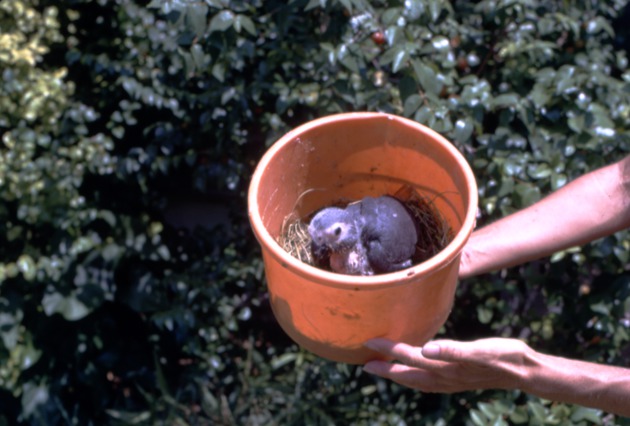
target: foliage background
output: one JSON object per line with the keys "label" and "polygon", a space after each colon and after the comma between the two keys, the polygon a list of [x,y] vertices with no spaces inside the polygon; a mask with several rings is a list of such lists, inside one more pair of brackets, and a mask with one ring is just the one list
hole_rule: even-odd
{"label": "foliage background", "polygon": [[[96,0],[5,0],[0,3],[0,135],[0,421],[4,424],[281,424],[438,424],[629,424],[626,420],[598,411],[541,400],[519,392],[491,391],[444,395],[421,394],[363,374],[360,368],[328,362],[300,350],[282,334],[269,311],[259,250],[247,224],[245,197],[249,176],[266,147],[290,128],[321,115],[354,110],[382,110],[410,117],[443,133],[466,155],[475,170],[480,188],[480,225],[523,207],[585,172],[623,157],[629,149],[630,81],[627,56],[629,11],[625,1],[406,0],[393,2],[358,0],[233,1],[225,0]],[[461,282],[454,311],[440,335],[465,340],[494,335],[524,338],[539,351],[623,366],[630,366],[630,239],[623,233],[519,267]],[[176,208],[200,204],[211,208],[218,226],[202,226]]]}

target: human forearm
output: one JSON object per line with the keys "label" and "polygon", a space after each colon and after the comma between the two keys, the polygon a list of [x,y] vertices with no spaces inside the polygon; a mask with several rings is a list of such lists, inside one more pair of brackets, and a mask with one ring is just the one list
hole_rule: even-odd
{"label": "human forearm", "polygon": [[546,399],[600,409],[611,413],[630,417],[630,370],[618,367],[597,364],[551,356],[532,351],[526,355],[526,368],[520,370],[519,388],[528,393]]}
{"label": "human forearm", "polygon": [[577,179],[535,204],[478,230],[473,233],[463,252],[460,273],[462,278],[511,266],[548,255],[560,250],[579,245],[613,233],[630,225],[630,156],[622,161],[592,172]]}

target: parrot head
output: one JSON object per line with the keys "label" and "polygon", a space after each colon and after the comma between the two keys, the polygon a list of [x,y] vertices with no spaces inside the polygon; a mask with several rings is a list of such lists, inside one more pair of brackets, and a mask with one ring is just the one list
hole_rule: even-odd
{"label": "parrot head", "polygon": [[322,210],[315,215],[311,221],[308,228],[314,247],[334,251],[342,250],[356,245],[359,239],[359,230],[357,229],[356,220],[350,212],[345,209],[330,207]]}

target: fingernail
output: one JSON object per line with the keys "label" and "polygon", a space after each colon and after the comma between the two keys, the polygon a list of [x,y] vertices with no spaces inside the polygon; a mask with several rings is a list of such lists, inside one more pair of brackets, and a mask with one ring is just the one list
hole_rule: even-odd
{"label": "fingernail", "polygon": [[422,355],[428,358],[439,358],[440,352],[440,347],[438,344],[432,343],[427,343],[422,349]]}

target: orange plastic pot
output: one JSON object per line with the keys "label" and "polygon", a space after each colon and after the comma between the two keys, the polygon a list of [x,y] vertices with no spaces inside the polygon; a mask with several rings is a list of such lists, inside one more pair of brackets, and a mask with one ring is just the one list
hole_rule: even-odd
{"label": "orange plastic pot", "polygon": [[[271,304],[276,319],[288,335],[301,346],[322,357],[336,361],[359,364],[378,357],[375,353],[362,346],[365,341],[374,337],[384,337],[420,346],[433,337],[444,323],[452,309],[461,252],[474,227],[477,204],[477,187],[472,171],[462,155],[442,136],[422,125],[407,119],[383,113],[348,113],[325,117],[304,124],[279,139],[265,154],[256,168],[249,188],[248,205],[250,222],[261,246]],[[286,252],[277,242],[285,217],[293,213],[303,218],[319,209],[341,199],[354,200],[370,195],[393,194],[405,184],[413,187],[421,195],[429,196],[454,231],[454,239],[446,248],[425,262],[397,272],[371,276],[352,276],[330,272],[303,263]]]}

